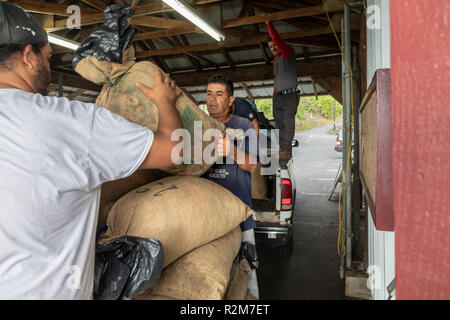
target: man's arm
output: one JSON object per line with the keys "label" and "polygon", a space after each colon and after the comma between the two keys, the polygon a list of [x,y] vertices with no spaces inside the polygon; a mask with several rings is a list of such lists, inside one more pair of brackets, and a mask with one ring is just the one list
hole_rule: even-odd
{"label": "man's arm", "polygon": [[[253,172],[256,170],[257,166],[257,160],[256,155],[249,153],[247,153],[238,148],[236,147],[238,146],[233,145],[234,147],[234,159],[237,163],[240,168],[246,171]],[[242,157],[246,158],[244,163],[240,163],[239,164],[238,159],[242,159]]]}
{"label": "man's arm", "polygon": [[294,49],[283,41],[280,37],[273,25],[271,21],[267,21],[269,22],[266,22],[268,30],[268,32],[273,41],[282,54],[285,59],[287,59],[294,53]]}
{"label": "man's arm", "polygon": [[178,141],[171,141],[171,136],[174,130],[179,129],[183,127],[180,117],[175,107],[176,100],[181,94],[181,92],[175,93],[175,83],[171,81],[168,75],[163,76],[160,70],[157,76],[154,88],[150,88],[138,83],[137,86],[158,108],[158,127],[154,134],[154,139],[150,150],[146,158],[138,169],[146,169],[167,168],[174,164],[175,159],[172,159],[172,150],[178,143]]}
{"label": "man's arm", "polygon": [[253,119],[251,122],[253,126],[255,129],[257,136],[259,136],[259,123],[258,119]]}
{"label": "man's arm", "polygon": [[[228,157],[231,151],[232,146],[233,148],[233,156],[234,160],[238,165],[242,169],[246,171],[253,172],[257,169],[257,156],[253,154],[249,153],[243,151],[233,144],[233,146],[229,139],[224,135],[218,142],[216,149],[219,155],[223,157]],[[241,159],[244,159],[244,163],[241,163]]]}

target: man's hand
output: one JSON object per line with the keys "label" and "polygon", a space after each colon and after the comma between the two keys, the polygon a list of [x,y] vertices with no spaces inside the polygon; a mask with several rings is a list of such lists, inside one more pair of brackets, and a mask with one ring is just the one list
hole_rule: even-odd
{"label": "man's hand", "polygon": [[162,169],[167,168],[175,163],[182,156],[181,152],[172,159],[172,149],[179,143],[176,141],[172,141],[171,136],[174,131],[183,127],[180,117],[175,106],[177,98],[183,93],[181,92],[176,93],[175,88],[175,83],[170,79],[168,75],[163,76],[160,70],[155,77],[155,84],[152,89],[142,84],[135,84],[158,108],[158,127],[154,134],[153,144],[146,158],[139,169],[154,169],[152,168]]}
{"label": "man's hand", "polygon": [[222,137],[222,139],[219,139],[216,148],[218,155],[222,157],[228,157],[230,153],[231,149],[231,143],[229,139],[227,139],[225,133]]}
{"label": "man's hand", "polygon": [[136,83],[136,87],[142,91],[158,108],[163,105],[167,104],[174,105],[177,99],[182,93],[181,91],[177,92],[175,90],[176,86],[174,81],[170,79],[170,78],[167,74],[163,76],[159,69],[155,77],[155,84],[153,88],[148,87],[140,83]]}

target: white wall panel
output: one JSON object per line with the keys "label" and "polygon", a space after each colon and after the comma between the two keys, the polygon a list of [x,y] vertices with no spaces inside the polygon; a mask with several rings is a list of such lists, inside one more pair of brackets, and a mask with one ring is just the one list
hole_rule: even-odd
{"label": "white wall panel", "polygon": [[[385,300],[389,297],[386,288],[395,277],[395,233],[376,230],[369,210],[368,233],[368,246],[369,280],[371,284],[372,299],[379,300]],[[373,9],[368,11],[367,20],[372,28],[367,25],[367,86],[369,86],[376,70],[380,68],[390,68],[390,29],[389,0],[367,0],[367,9]],[[371,8],[369,6],[377,6]]]}

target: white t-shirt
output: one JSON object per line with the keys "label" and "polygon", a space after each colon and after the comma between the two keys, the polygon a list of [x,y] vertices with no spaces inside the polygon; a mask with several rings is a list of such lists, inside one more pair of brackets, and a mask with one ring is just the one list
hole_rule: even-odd
{"label": "white t-shirt", "polygon": [[30,93],[15,89],[0,89],[0,299],[92,299],[95,250],[95,240],[101,183],[129,176],[141,165],[153,144],[153,132],[93,104]]}

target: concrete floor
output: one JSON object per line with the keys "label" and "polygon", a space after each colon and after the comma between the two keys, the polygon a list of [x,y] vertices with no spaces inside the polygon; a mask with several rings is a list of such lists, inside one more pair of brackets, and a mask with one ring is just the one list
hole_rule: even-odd
{"label": "concrete floor", "polygon": [[[259,264],[257,271],[260,299],[288,300],[293,299],[299,300],[320,299],[335,300],[344,298],[344,281],[339,278],[339,265],[340,259],[337,255],[338,223],[338,201],[328,201],[341,160],[341,153],[334,150],[336,140],[335,136],[327,133],[333,127],[330,125],[295,134],[300,146],[293,151],[297,192],[294,216],[294,245],[293,254],[289,257],[274,257],[265,245],[264,239],[257,237],[257,245]],[[337,192],[333,198],[337,200]]]}

